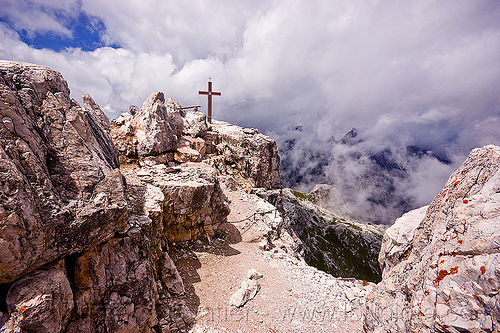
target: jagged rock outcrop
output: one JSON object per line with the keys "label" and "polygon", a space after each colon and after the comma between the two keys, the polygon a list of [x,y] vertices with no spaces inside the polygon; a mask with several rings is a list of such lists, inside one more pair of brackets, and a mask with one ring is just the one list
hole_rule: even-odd
{"label": "jagged rock outcrop", "polygon": [[[472,151],[466,161],[451,176],[442,191],[434,199],[422,217],[421,212],[414,213],[410,224],[417,227],[402,228],[399,223],[389,229],[390,236],[384,238],[383,253],[381,258],[384,269],[383,280],[367,298],[364,327],[367,332],[498,332],[500,325],[500,313],[498,305],[500,301],[500,209],[500,147],[487,146]],[[393,243],[397,238],[400,250],[394,251]],[[403,218],[406,222],[412,215]]]}
{"label": "jagged rock outcrop", "polygon": [[[228,123],[214,120],[209,128],[204,113],[197,111],[186,112],[180,109],[180,105],[170,98],[166,104],[163,93],[157,91],[147,99],[142,108],[132,114],[128,113],[123,114],[117,119],[112,122],[111,135],[116,146],[120,153],[121,163],[138,163],[142,166],[146,165],[165,164],[172,166],[190,162],[202,162],[216,168],[218,179],[230,187],[262,188],[276,189],[281,187],[281,174],[279,157],[276,142],[270,138],[260,133],[255,129],[242,128]],[[153,124],[149,126],[153,133],[162,133],[162,136],[155,139],[152,133],[149,138],[144,132],[146,122]],[[165,144],[157,143],[164,148],[144,149],[140,147],[152,147],[152,143],[159,139],[164,140]],[[164,129],[167,123],[173,130]]]}
{"label": "jagged rock outcrop", "polygon": [[12,282],[50,262],[77,252],[81,252],[108,240],[117,232],[125,228],[128,212],[124,178],[118,170],[117,155],[106,133],[100,126],[92,113],[80,107],[70,96],[67,84],[59,73],[44,67],[29,64],[0,61],[0,215],[1,219],[0,238],[0,283]]}
{"label": "jagged rock outcrop", "polygon": [[260,133],[255,129],[242,128],[228,123],[217,121],[213,121],[211,130],[206,135],[208,144],[213,155],[210,159],[210,163],[224,176],[223,180],[231,186],[231,183],[245,184],[248,189],[258,187],[270,189],[281,188],[281,175],[280,162],[276,142],[268,137]]}
{"label": "jagged rock outcrop", "polygon": [[379,262],[382,272],[387,272],[392,267],[401,262],[410,252],[413,241],[414,234],[416,229],[424,218],[427,212],[428,206],[425,206],[406,213],[395,221],[395,222],[384,234],[379,255]]}
{"label": "jagged rock outcrop", "polygon": [[319,204],[325,196],[320,194],[318,189],[310,193],[303,193],[288,189],[283,189],[283,203],[285,215],[285,228],[291,235],[295,235],[300,246],[296,251],[300,253],[309,264],[335,276],[355,278],[378,282],[381,277],[381,271],[377,260],[384,230],[383,226],[350,221],[340,218]]}
{"label": "jagged rock outcrop", "polygon": [[[221,181],[245,179],[245,183],[269,188],[279,185],[279,159],[274,141],[256,132],[234,127],[239,134],[228,142],[219,132],[232,125],[222,123],[210,129],[202,112],[183,112],[178,103],[159,92],[152,94],[140,109],[131,107],[130,112],[111,122],[90,95],[83,95],[84,107],[70,98],[67,84],[59,73],[48,68],[30,64],[0,61],[0,68],[0,305],[0,331],[83,332],[186,332],[194,321],[194,315],[187,305],[183,281],[169,253],[173,243],[200,238],[212,238],[219,224],[224,221],[229,212],[228,201],[221,189]],[[229,148],[238,153],[233,165],[225,165],[224,150]]]}
{"label": "jagged rock outcrop", "polygon": [[163,92],[155,92],[145,101],[140,109],[133,114],[125,114],[114,123],[122,126],[113,126],[111,133],[116,146],[122,155],[133,158],[140,156],[155,156],[169,152],[175,151],[177,144],[177,136],[169,121],[169,110],[165,104],[165,98]]}

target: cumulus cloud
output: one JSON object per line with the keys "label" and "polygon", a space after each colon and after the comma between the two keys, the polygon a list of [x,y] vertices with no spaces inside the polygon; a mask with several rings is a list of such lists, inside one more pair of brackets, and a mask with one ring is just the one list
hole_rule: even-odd
{"label": "cumulus cloud", "polygon": [[[132,104],[139,105],[152,91],[161,90],[184,105],[202,104],[206,109],[206,101],[198,96],[197,91],[206,88],[207,77],[212,77],[215,89],[222,91],[222,97],[214,99],[215,117],[258,129],[275,136],[284,147],[293,139],[295,150],[289,160],[312,173],[302,175],[303,183],[319,181],[319,174],[331,181],[340,172],[358,182],[373,165],[373,155],[390,150],[392,160],[405,166],[409,178],[396,178],[394,194],[405,196],[405,188],[414,188],[411,205],[426,204],[452,168],[456,167],[472,148],[486,144],[500,144],[500,61],[500,6],[496,0],[464,1],[370,1],[356,2],[344,0],[242,1],[180,1],[87,0],[47,1],[3,0],[0,16],[0,58],[27,61],[47,65],[62,72],[71,87],[73,96],[78,99],[82,92],[90,93],[111,117],[116,117]],[[54,33],[66,37],[75,35],[67,20],[83,14],[100,19],[105,29],[99,31],[102,47],[86,51],[76,47],[58,51],[31,48],[18,34],[23,31],[32,34]],[[340,139],[351,127],[357,127],[363,140],[352,146],[339,148],[328,144],[330,138]],[[366,202],[377,186],[368,184],[364,178],[362,191],[352,196],[354,202]],[[407,155],[409,145],[431,153],[420,156]],[[303,156],[315,157],[319,162],[301,160]],[[302,132],[288,130],[302,124]]]}

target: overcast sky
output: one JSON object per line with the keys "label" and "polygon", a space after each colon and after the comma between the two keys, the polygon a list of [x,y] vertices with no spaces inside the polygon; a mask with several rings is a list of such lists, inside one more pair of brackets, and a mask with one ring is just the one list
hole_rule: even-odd
{"label": "overcast sky", "polygon": [[202,104],[206,110],[206,97],[200,98],[197,91],[206,88],[208,78],[212,77],[214,89],[222,92],[222,97],[214,97],[214,117],[260,130],[281,137],[291,125],[303,124],[305,141],[332,137],[339,138],[352,127],[357,127],[373,145],[414,144],[461,160],[473,147],[500,143],[500,2],[496,0],[397,0],[373,1],[331,0],[247,1],[225,0],[210,1],[116,0],[0,0],[0,58],[43,64],[60,71],[69,83],[73,97],[80,101],[81,92],[90,93],[112,119],[133,105],[140,105],[154,91],[161,90],[184,105]]}

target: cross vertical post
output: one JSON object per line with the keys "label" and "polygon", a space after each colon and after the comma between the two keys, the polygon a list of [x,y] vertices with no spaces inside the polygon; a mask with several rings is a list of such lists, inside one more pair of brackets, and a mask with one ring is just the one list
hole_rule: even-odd
{"label": "cross vertical post", "polygon": [[212,83],[211,78],[209,78],[208,85],[208,91],[201,91],[200,89],[199,94],[202,95],[208,95],[208,122],[211,123],[212,121],[212,95],[221,96],[221,92],[212,91]]}

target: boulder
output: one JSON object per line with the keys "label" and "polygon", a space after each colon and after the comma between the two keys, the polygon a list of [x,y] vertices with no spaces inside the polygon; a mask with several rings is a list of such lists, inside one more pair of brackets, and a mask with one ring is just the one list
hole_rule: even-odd
{"label": "boulder", "polygon": [[260,285],[258,281],[264,276],[262,274],[254,269],[249,269],[247,275],[247,279],[241,282],[241,287],[230,297],[229,304],[236,307],[241,307],[245,305],[248,301],[254,299],[260,289]]}
{"label": "boulder", "polygon": [[2,328],[2,332],[64,332],[73,306],[73,294],[68,280],[66,276],[64,261],[59,262],[36,271],[22,278],[12,285],[7,295],[6,301],[10,316],[10,318]]}
{"label": "boulder", "polygon": [[183,135],[185,127],[185,121],[184,116],[185,118],[186,112],[181,109],[181,105],[178,102],[171,98],[168,98],[167,101],[166,106],[167,118],[172,129],[177,137],[179,137]]}
{"label": "boulder", "polygon": [[189,135],[193,137],[204,137],[208,130],[208,124],[207,126],[206,116],[203,112],[197,111],[190,111],[186,113],[184,120],[185,122],[184,130],[184,134]]}
{"label": "boulder", "polygon": [[[472,151],[466,161],[453,173],[440,193],[430,204],[423,219],[421,212],[413,215],[413,221],[406,222],[416,227],[413,237],[406,238],[409,242],[404,247],[407,254],[402,256],[398,255],[400,262],[394,261],[394,255],[401,251],[391,252],[394,236],[384,237],[384,253],[381,257],[384,267],[383,279],[368,297],[366,303],[364,327],[367,332],[496,332],[500,326],[500,312],[498,306],[500,299],[500,223],[498,203],[500,199],[500,147],[487,146]],[[413,227],[409,227],[405,233],[410,233]]]}
{"label": "boulder", "polygon": [[164,96],[162,92],[155,92],[144,102],[142,107],[137,114],[132,117],[135,122],[135,127],[136,131],[135,135],[137,139],[137,151],[140,156],[156,155],[168,151],[175,150],[177,138],[174,131],[170,125],[165,102]]}

